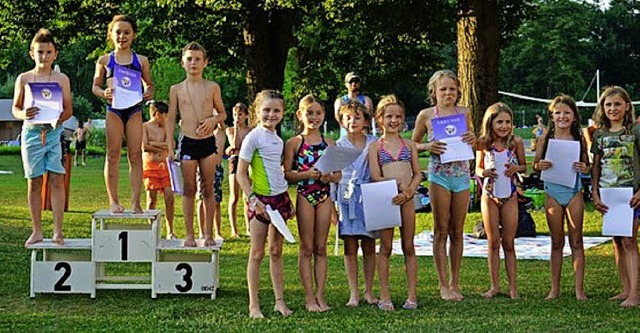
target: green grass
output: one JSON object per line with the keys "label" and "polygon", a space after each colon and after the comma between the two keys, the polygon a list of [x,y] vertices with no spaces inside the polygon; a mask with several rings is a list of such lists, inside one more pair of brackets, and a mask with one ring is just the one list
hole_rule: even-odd
{"label": "green grass", "polygon": [[[249,248],[249,238],[226,241],[220,256],[221,287],[217,299],[211,300],[205,296],[177,296],[159,295],[157,300],[151,300],[149,291],[123,291],[99,290],[94,300],[85,295],[39,295],[34,299],[29,299],[29,252],[21,245],[30,233],[30,221],[26,198],[26,182],[23,178],[20,156],[0,156],[0,170],[12,170],[14,175],[0,175],[0,261],[3,266],[0,270],[0,331],[179,331],[397,331],[592,331],[611,331],[636,330],[640,323],[640,309],[622,309],[608,298],[620,290],[611,243],[588,250],[585,286],[589,301],[576,302],[573,292],[573,278],[570,259],[566,259],[563,266],[562,297],[554,301],[544,301],[549,285],[549,265],[547,261],[524,260],[518,261],[518,281],[521,300],[511,300],[503,295],[491,300],[485,300],[479,296],[490,286],[486,259],[463,258],[461,286],[466,299],[457,303],[441,301],[438,296],[436,275],[432,257],[419,257],[419,310],[385,313],[372,306],[364,306],[354,309],[344,307],[349,294],[341,256],[330,255],[326,297],[333,310],[322,315],[304,312],[304,295],[297,271],[297,244],[285,244],[284,249],[285,298],[295,312],[292,317],[282,318],[271,311],[274,303],[268,271],[268,260],[264,261],[261,272],[261,304],[267,320],[248,320],[248,304],[245,267]],[[67,238],[91,237],[91,213],[108,206],[102,174],[104,159],[91,157],[86,168],[77,167],[72,170],[71,200],[70,211],[65,214],[65,233]],[[393,256],[391,262],[391,290],[394,302],[399,309],[407,293],[402,256]],[[584,225],[585,235],[596,236],[600,234],[601,217],[588,205]],[[433,216],[429,213],[417,216],[417,233],[432,229]],[[124,203],[130,192],[126,175],[127,164],[122,160],[120,193]],[[532,212],[540,233],[548,233],[543,212]],[[464,232],[471,232],[473,225],[480,220],[480,213],[472,212],[467,219]],[[51,212],[45,212],[43,216],[46,238],[51,236]],[[179,235],[184,236],[182,209],[177,208],[176,224]],[[223,235],[230,234],[226,217],[223,222]],[[501,285],[506,290],[506,278],[502,268]],[[333,241],[336,230],[332,227],[329,239]],[[290,223],[292,230],[297,235],[294,221]],[[181,208],[181,200],[177,199],[176,206]]]}

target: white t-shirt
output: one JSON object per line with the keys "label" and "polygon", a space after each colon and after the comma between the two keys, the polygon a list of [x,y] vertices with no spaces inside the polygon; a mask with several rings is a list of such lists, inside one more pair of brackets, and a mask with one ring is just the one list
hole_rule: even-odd
{"label": "white t-shirt", "polygon": [[250,177],[252,181],[252,189],[255,194],[266,196],[273,196],[281,194],[287,191],[288,187],[281,164],[284,145],[283,141],[277,134],[261,126],[259,126],[249,132],[243,141],[239,154],[239,158],[250,164]]}

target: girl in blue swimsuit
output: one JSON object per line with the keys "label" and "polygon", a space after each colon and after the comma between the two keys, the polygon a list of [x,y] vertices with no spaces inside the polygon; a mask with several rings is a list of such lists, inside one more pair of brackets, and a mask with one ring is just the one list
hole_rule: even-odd
{"label": "girl in blue swimsuit", "polygon": [[[560,296],[560,281],[565,238],[564,233],[564,223],[566,219],[571,249],[574,272],[576,298],[581,301],[586,299],[583,286],[585,263],[582,232],[583,224],[584,206],[580,173],[588,173],[590,169],[585,140],[582,135],[579,115],[575,101],[568,95],[559,95],[553,99],[548,108],[550,121],[548,133],[539,137],[537,147],[543,148],[537,150],[533,166],[535,171],[549,170],[551,168],[571,168],[577,172],[572,186],[567,186],[547,181],[544,184],[546,194],[545,205],[546,216],[552,240],[551,251],[551,289],[546,299],[553,299]],[[570,165],[558,165],[545,157],[550,139],[578,141],[580,149],[579,160]]]}

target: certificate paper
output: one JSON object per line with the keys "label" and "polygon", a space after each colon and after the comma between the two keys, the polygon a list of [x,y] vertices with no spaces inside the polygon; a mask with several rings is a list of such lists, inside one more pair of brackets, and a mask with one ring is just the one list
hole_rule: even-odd
{"label": "certificate paper", "polygon": [[314,167],[322,173],[325,174],[340,171],[353,163],[360,155],[362,151],[348,147],[328,146],[315,164]]}
{"label": "certificate paper", "polygon": [[392,204],[392,200],[398,193],[397,188],[397,184],[395,180],[389,180],[387,181],[377,182],[362,184],[361,186],[365,219],[365,226],[367,231],[373,231],[401,226],[401,221],[400,206]]}
{"label": "certificate paper", "polygon": [[171,184],[172,191],[176,194],[181,195],[183,194],[183,180],[180,167],[180,163],[176,161],[173,161],[167,158],[167,163]]}
{"label": "certificate paper", "polygon": [[619,236],[630,237],[632,236],[634,213],[633,208],[630,207],[629,203],[633,194],[633,188],[629,187],[623,188],[600,188],[600,196],[603,203],[608,207],[608,211],[603,217],[603,225],[602,234],[606,236]]}
{"label": "certificate paper", "polygon": [[464,161],[474,159],[474,156],[472,148],[469,144],[463,143],[461,136],[468,131],[466,116],[463,114],[457,114],[449,116],[434,118],[431,120],[435,140],[443,142],[447,144],[446,151],[439,156],[442,163],[447,163],[457,161]]}
{"label": "certificate paper", "polygon": [[295,240],[292,234],[281,215],[277,210],[272,210],[271,205],[266,205],[266,211],[269,216],[271,222],[276,228],[283,236],[287,242],[291,243],[295,243]]}
{"label": "certificate paper", "polygon": [[116,64],[114,67],[114,93],[112,103],[112,107],[115,109],[125,109],[134,106],[142,101],[141,74],[140,72],[126,68]]}
{"label": "certificate paper", "polygon": [[29,124],[49,124],[55,128],[60,115],[63,109],[63,103],[62,90],[60,86],[57,82],[30,82],[28,85],[32,95],[32,105],[39,108],[38,114],[32,119],[25,121]]}
{"label": "certificate paper", "polygon": [[495,161],[495,165],[494,167],[498,176],[494,183],[494,196],[497,198],[507,198],[512,195],[511,188],[511,179],[505,175],[507,168],[506,164],[508,163],[508,154],[507,149],[503,151],[494,153]]}
{"label": "certificate paper", "polygon": [[574,187],[576,182],[577,172],[573,169],[572,164],[579,161],[580,153],[580,142],[576,141],[549,139],[545,160],[552,161],[552,167],[541,172],[540,179],[546,181],[570,187]]}

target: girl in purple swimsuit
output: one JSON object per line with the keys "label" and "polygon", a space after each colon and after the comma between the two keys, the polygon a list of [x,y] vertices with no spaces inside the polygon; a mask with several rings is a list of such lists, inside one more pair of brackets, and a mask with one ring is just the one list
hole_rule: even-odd
{"label": "girl in purple swimsuit", "polygon": [[[325,174],[313,167],[328,146],[335,146],[335,142],[331,139],[323,136],[320,131],[325,119],[325,109],[321,101],[316,97],[310,94],[302,98],[299,103],[299,108],[296,114],[303,127],[302,133],[286,142],[284,157],[284,165],[285,177],[289,183],[297,183],[296,215],[300,240],[298,262],[300,277],[305,290],[307,310],[311,312],[324,312],[329,310],[324,295],[327,273],[327,254],[326,247],[329,229],[331,222],[332,203],[329,199],[330,188],[329,183],[335,183],[341,180],[341,171]],[[313,281],[316,281],[316,291],[313,293]],[[312,255],[314,259],[315,265],[312,270]]]}

